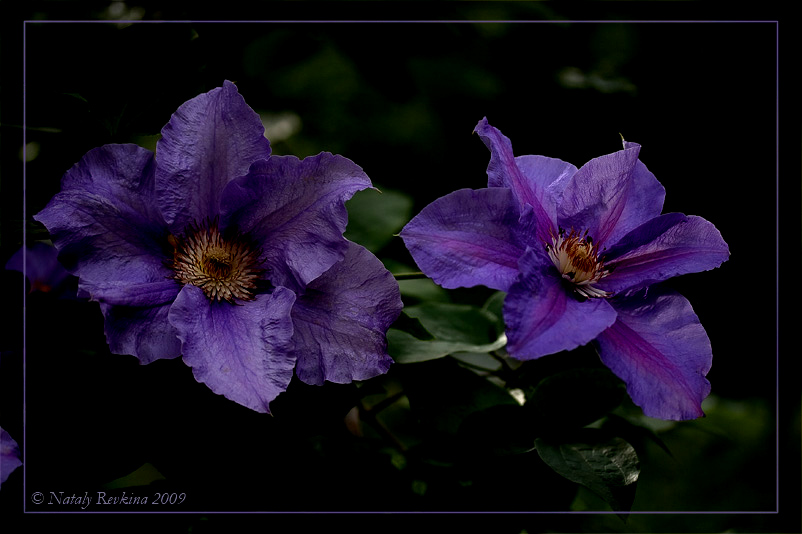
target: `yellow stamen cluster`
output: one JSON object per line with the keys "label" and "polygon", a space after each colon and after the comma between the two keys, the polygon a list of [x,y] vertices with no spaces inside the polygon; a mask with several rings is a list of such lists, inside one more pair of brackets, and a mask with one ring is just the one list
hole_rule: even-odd
{"label": "yellow stamen cluster", "polygon": [[259,251],[242,235],[224,238],[218,229],[216,220],[199,225],[190,225],[184,235],[178,237],[170,236],[169,241],[175,248],[172,265],[174,276],[182,285],[191,284],[201,288],[209,299],[218,301],[223,300],[233,303],[235,299],[252,300],[256,281],[264,270],[259,267]]}
{"label": "yellow stamen cluster", "polygon": [[572,229],[568,234],[561,228],[557,235],[551,234],[551,245],[545,245],[550,258],[560,273],[562,277],[572,283],[575,291],[580,295],[587,298],[608,297],[611,293],[598,289],[592,285],[606,276],[610,272],[604,268],[603,257],[599,257],[598,251],[587,232],[581,233]]}

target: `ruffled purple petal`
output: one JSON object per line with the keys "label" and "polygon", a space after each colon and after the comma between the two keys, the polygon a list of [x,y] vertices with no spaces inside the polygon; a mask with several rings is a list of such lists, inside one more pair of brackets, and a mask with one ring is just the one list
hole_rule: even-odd
{"label": "ruffled purple petal", "polygon": [[346,158],[326,152],[301,160],[293,156],[273,156],[252,166],[248,175],[234,181],[225,189],[222,215],[223,227],[235,227],[247,234],[260,245],[269,271],[268,275],[273,284],[299,289],[322,274],[343,257],[348,246],[343,236],[347,223],[347,212],[344,203],[356,192],[372,186],[370,180],[360,167]]}
{"label": "ruffled purple petal", "polygon": [[183,359],[192,369],[196,380],[206,384],[212,391],[258,412],[269,413],[269,403],[286,389],[292,378],[295,361],[291,351],[292,321],[290,314],[295,296],[289,289],[279,287],[271,294],[256,295],[255,300],[236,305],[224,301],[216,302],[210,301],[199,287],[188,285],[182,289],[170,310],[169,320],[177,328],[182,344]]}
{"label": "ruffled purple petal", "polygon": [[461,189],[439,198],[424,208],[403,228],[400,235],[416,263],[423,272],[438,284],[449,289],[482,285],[495,289],[506,291],[514,281],[518,271],[518,261],[534,235],[534,217],[528,217],[533,222],[525,223],[527,217],[521,217],[518,206],[511,191],[505,188],[490,188],[478,190]]}
{"label": "ruffled purple petal", "polygon": [[147,364],[159,359],[172,359],[181,355],[181,345],[177,336],[179,332],[168,322],[168,315],[170,308],[170,303],[148,307],[140,307],[113,305],[101,302],[100,307],[104,317],[104,330],[109,349],[114,354],[133,355],[139,359],[140,363]]}
{"label": "ruffled purple petal", "polygon": [[557,219],[560,226],[567,229],[586,230],[598,245],[610,245],[641,224],[659,215],[662,209],[666,190],[638,159],[640,144],[626,142],[624,150],[593,159],[580,168],[567,183],[558,202]]}
{"label": "ruffled purple petal", "polygon": [[46,226],[59,253],[59,260],[68,270],[85,281],[108,282],[146,283],[163,280],[171,274],[166,264],[167,229],[155,203],[153,153],[134,145],[107,145],[88,152],[83,159],[66,173],[62,181],[62,191],[53,197],[45,209],[33,217]]}
{"label": "ruffled purple petal", "polygon": [[617,321],[597,338],[601,360],[626,383],[628,392],[634,403],[641,407],[646,416],[671,420],[686,420],[704,416],[700,403],[710,393],[710,385],[705,377],[712,365],[712,351],[709,339],[687,299],[675,292],[658,286],[653,286],[631,297],[611,300],[618,314]]}
{"label": "ruffled purple petal", "polygon": [[173,233],[182,233],[189,223],[196,222],[218,215],[223,189],[228,182],[246,174],[251,164],[270,155],[270,143],[264,136],[264,128],[259,117],[246,103],[232,82],[226,81],[223,86],[189,100],[179,107],[162,131],[162,136],[157,145],[157,161],[156,186],[159,196],[159,206]]}
{"label": "ruffled purple petal", "polygon": [[605,254],[606,266],[613,271],[598,284],[601,289],[615,292],[642,287],[679,275],[713,269],[729,258],[729,250],[720,233],[713,224],[700,217],[673,213],[660,216],[645,223],[628,234]]}
{"label": "ruffled purple petal", "polygon": [[337,383],[349,383],[355,380],[365,380],[386,372],[393,361],[387,353],[386,331],[401,313],[402,305],[398,284],[380,261],[367,250],[351,242],[345,257],[307,287],[306,293],[298,298],[292,312],[294,327],[295,352],[297,356],[296,375],[307,384],[321,385],[326,380]]}
{"label": "ruffled purple petal", "polygon": [[601,332],[615,322],[616,312],[605,299],[592,299],[580,300],[558,274],[550,259],[535,249],[529,249],[520,261],[520,276],[510,288],[504,302],[503,311],[508,341],[507,350],[516,359],[527,360],[566,350],[570,350],[590,342]]}
{"label": "ruffled purple petal", "polygon": [[537,192],[538,198],[551,217],[556,217],[551,220],[553,229],[557,229],[556,214],[556,205],[557,199],[561,198],[563,191],[577,170],[574,165],[555,158],[537,155],[523,155],[515,158],[516,165],[525,177],[528,183],[532,184],[531,188]]}
{"label": "ruffled purple petal", "polygon": [[[537,169],[531,169],[533,161],[526,162],[528,173],[524,174],[519,167],[514,156],[510,140],[497,129],[489,124],[485,117],[477,125],[474,132],[478,134],[492,154],[487,170],[488,178],[488,187],[498,187],[509,188],[513,193],[522,211],[525,205],[531,205],[537,222],[536,234],[541,243],[549,242],[549,233],[556,218],[554,202],[550,199],[544,198],[548,177],[539,176],[538,171],[546,170],[548,174],[556,179],[560,176],[562,171],[556,169],[550,165],[538,165]],[[559,174],[553,175],[554,170]]]}
{"label": "ruffled purple petal", "polygon": [[22,465],[19,448],[16,442],[4,429],[0,428],[0,484],[4,483],[12,472],[17,468]]}
{"label": "ruffled purple petal", "polygon": [[114,282],[79,282],[79,288],[89,294],[92,299],[110,305],[138,307],[152,307],[172,303],[178,294],[181,288],[180,284],[174,280],[166,279],[157,281],[144,283]]}

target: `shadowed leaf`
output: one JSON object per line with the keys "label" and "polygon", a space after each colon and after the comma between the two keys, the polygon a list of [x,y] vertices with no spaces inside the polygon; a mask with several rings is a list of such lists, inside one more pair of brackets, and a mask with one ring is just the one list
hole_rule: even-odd
{"label": "shadowed leaf", "polygon": [[553,437],[535,439],[538,453],[545,463],[562,476],[586,487],[604,499],[615,512],[628,513],[634,500],[636,484],[640,471],[638,458],[634,448],[626,441],[618,437],[611,437],[597,429],[583,429],[561,438]]}

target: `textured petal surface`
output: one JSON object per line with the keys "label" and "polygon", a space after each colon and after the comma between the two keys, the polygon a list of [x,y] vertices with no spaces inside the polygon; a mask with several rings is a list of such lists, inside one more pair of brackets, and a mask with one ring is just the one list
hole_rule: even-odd
{"label": "textured petal surface", "polygon": [[521,274],[509,290],[504,302],[503,310],[508,341],[507,350],[514,358],[525,360],[576,348],[589,342],[615,321],[616,312],[605,299],[591,299],[580,301],[557,273],[551,261],[543,253],[530,248],[521,259]]}
{"label": "textured petal surface", "polygon": [[686,420],[703,416],[701,402],[710,393],[710,385],[705,376],[712,365],[712,350],[708,337],[687,299],[675,292],[653,285],[648,291],[642,291],[629,298],[611,300],[618,314],[617,321],[597,338],[601,360],[626,383],[628,392],[634,403],[641,407],[647,416],[672,420]]}
{"label": "textured petal surface", "polygon": [[146,307],[114,306],[100,302],[100,306],[104,316],[104,330],[110,352],[115,354],[132,355],[138,358],[143,365],[159,359],[172,359],[181,355],[181,345],[177,336],[178,331],[168,322],[169,304],[160,306]]}
{"label": "textured petal surface", "polygon": [[490,125],[485,117],[477,125],[474,132],[478,134],[492,154],[487,170],[488,178],[488,187],[500,187],[509,188],[513,193],[521,209],[526,205],[530,205],[537,220],[537,236],[541,242],[548,242],[550,229],[556,218],[554,202],[550,200],[544,201],[545,190],[544,185],[548,178],[541,177],[531,169],[531,161],[527,162],[529,174],[525,175],[518,166],[513,153],[511,141],[496,128]]}
{"label": "textured petal surface", "polygon": [[406,225],[400,235],[416,263],[424,273],[444,288],[470,287],[480,285],[506,291],[513,282],[518,272],[518,261],[525,251],[527,243],[534,235],[534,222],[527,224],[523,222],[527,217],[520,218],[519,208],[510,190],[505,188],[490,188],[481,190],[461,189],[438,199],[427,206]]}
{"label": "textured petal surface", "polygon": [[628,234],[606,253],[606,266],[614,271],[598,284],[601,289],[614,292],[646,286],[679,275],[713,269],[729,258],[729,250],[720,233],[711,223],[700,217],[673,213],[663,215],[645,223]]}
{"label": "textured petal surface", "polygon": [[[515,158],[516,164],[526,179],[527,183],[532,184],[531,188],[536,192],[539,200],[551,217],[556,217],[556,207],[557,199],[561,198],[562,192],[578,169],[574,165],[555,158],[537,155],[523,155]],[[557,229],[556,219],[552,219],[553,228]]]}
{"label": "textured petal surface", "polygon": [[114,282],[88,282],[79,284],[79,288],[89,294],[95,300],[112,305],[139,307],[152,307],[172,303],[182,287],[176,280],[166,280],[144,283]]}
{"label": "textured petal surface", "polygon": [[640,145],[633,143],[625,143],[626,149],[594,159],[580,168],[567,183],[558,202],[557,220],[560,226],[567,229],[587,230],[596,243],[609,246],[636,227],[661,213],[666,190],[638,159]]}
{"label": "textured petal surface", "polygon": [[180,347],[175,330],[166,319],[169,305],[178,293],[179,286],[168,278],[172,273],[165,263],[169,257],[167,247],[167,228],[156,205],[154,186],[154,166],[152,153],[134,145],[107,145],[91,151],[64,175],[61,191],[36,218],[46,225],[59,252],[59,260],[80,279],[79,291],[100,302],[105,319],[106,338],[112,353],[134,355],[144,364],[160,358],[173,358],[180,355]]}
{"label": "textured petal surface", "polygon": [[398,284],[377,258],[361,246],[351,243],[345,257],[307,287],[306,293],[298,299],[293,309],[295,352],[297,356],[296,375],[306,383],[320,385],[326,380],[337,383],[348,383],[354,380],[365,380],[386,372],[393,361],[387,353],[386,331],[401,313],[402,305]]}
{"label": "textured petal surface", "polygon": [[179,107],[162,131],[162,136],[157,145],[157,163],[156,186],[159,196],[159,206],[173,233],[181,233],[190,222],[218,215],[223,189],[228,182],[246,174],[251,164],[270,155],[269,141],[264,137],[264,128],[259,117],[245,102],[233,83],[226,81],[223,86],[189,100]]}
{"label": "textured petal surface", "polygon": [[22,465],[19,448],[16,442],[4,429],[0,428],[0,484],[6,481],[9,475],[18,467]]}
{"label": "textured petal surface", "polygon": [[182,289],[170,311],[169,320],[178,330],[182,345],[183,360],[192,368],[196,380],[206,384],[212,391],[244,406],[260,412],[269,413],[269,403],[286,389],[292,377],[295,360],[291,353],[292,322],[290,314],[295,297],[293,293],[285,288],[277,288],[271,295],[263,294],[241,305],[210,301],[199,287],[188,285]]}
{"label": "textured petal surface", "polygon": [[247,233],[260,245],[269,270],[268,275],[274,285],[281,285],[295,289],[302,288],[342,258],[348,246],[343,236],[347,223],[347,212],[344,203],[356,192],[371,186],[370,180],[360,167],[344,157],[325,152],[302,160],[292,156],[273,156],[254,165],[248,175],[231,183],[225,191],[223,205],[223,226],[234,226]]}
{"label": "textured petal surface", "polygon": [[168,258],[166,225],[156,207],[154,188],[154,169],[152,153],[134,145],[108,145],[89,151],[83,159],[66,173],[62,181],[62,191],[53,197],[47,207],[34,217],[46,226],[59,253],[59,260],[72,273],[86,281],[142,283],[162,281],[172,273],[164,262]]}

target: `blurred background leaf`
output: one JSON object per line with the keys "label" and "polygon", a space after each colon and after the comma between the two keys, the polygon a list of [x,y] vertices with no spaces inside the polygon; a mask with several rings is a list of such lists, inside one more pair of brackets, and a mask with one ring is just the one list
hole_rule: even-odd
{"label": "blurred background leaf", "polygon": [[396,191],[383,188],[381,190],[375,189],[369,189],[358,192],[346,203],[349,214],[348,226],[344,235],[348,239],[362,245],[372,252],[377,253],[392,240],[411,217],[411,212],[413,201],[409,195]]}

